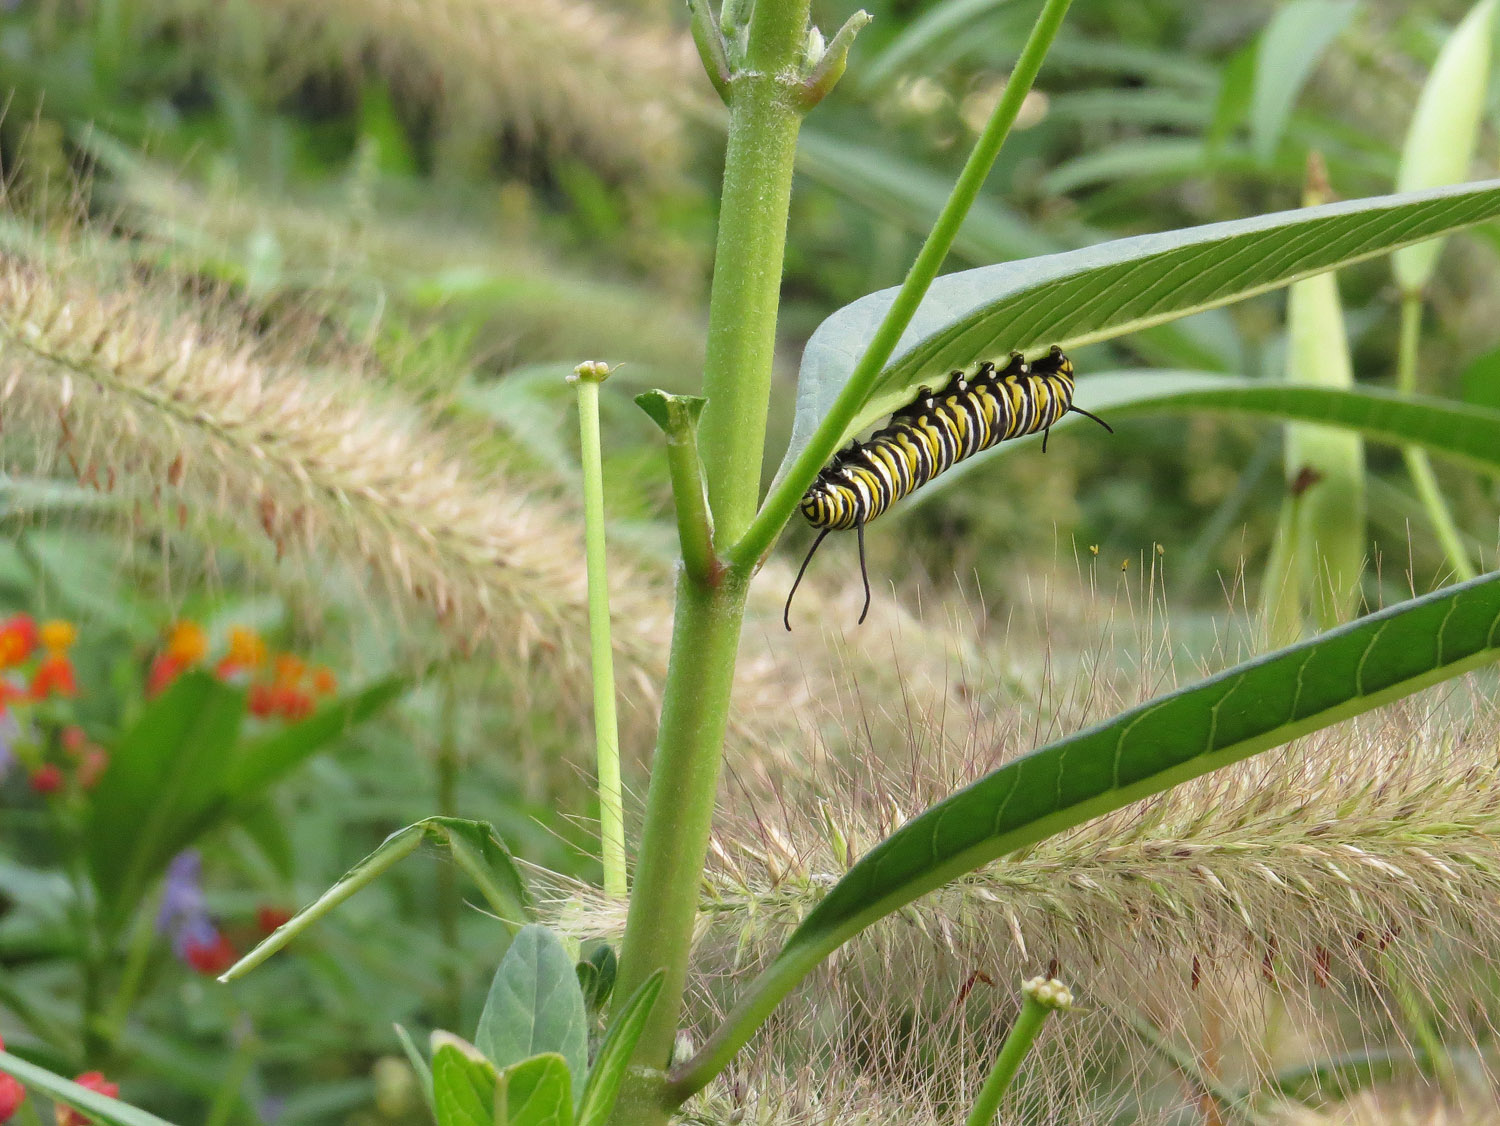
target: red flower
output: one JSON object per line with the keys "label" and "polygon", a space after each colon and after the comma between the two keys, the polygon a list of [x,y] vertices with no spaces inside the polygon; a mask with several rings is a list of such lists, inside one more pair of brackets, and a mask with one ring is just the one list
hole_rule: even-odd
{"label": "red flower", "polygon": [[[86,1088],[107,1097],[114,1098],[120,1093],[118,1084],[107,1081],[100,1071],[90,1071],[78,1075],[73,1081]],[[56,1116],[57,1126],[88,1126],[93,1120],[81,1113],[58,1102],[56,1106]]]}
{"label": "red flower", "polygon": [[272,685],[264,683],[259,683],[251,685],[248,696],[248,708],[251,714],[260,718],[267,718],[276,712],[277,692]]}
{"label": "red flower", "polygon": [[63,774],[59,767],[54,764],[49,763],[41,766],[30,775],[30,786],[37,794],[48,795],[58,792],[62,787],[64,780]]}
{"label": "red flower", "polygon": [[61,653],[53,653],[41,659],[33,675],[30,686],[30,695],[35,700],[40,700],[54,694],[69,697],[77,695],[77,687],[74,669],[68,657]]}
{"label": "red flower", "polygon": [[146,690],[148,697],[154,697],[167,688],[187,667],[186,663],[170,654],[164,653],[154,658],[149,670]]}
{"label": "red flower", "polygon": [[38,644],[38,628],[29,614],[15,614],[0,625],[0,668],[16,665],[27,659]]}
{"label": "red flower", "polygon": [[87,745],[87,736],[83,729],[76,725],[69,725],[62,730],[61,741],[64,750],[73,757],[77,758],[82,755]]}
{"label": "red flower", "polygon": [[314,711],[314,703],[312,695],[303,689],[288,685],[273,686],[276,712],[289,722],[305,718]]}
{"label": "red flower", "polygon": [[194,969],[207,976],[217,976],[226,970],[236,962],[238,955],[228,939],[221,933],[215,932],[213,941],[203,942],[190,938],[185,944],[183,950],[183,959]]}
{"label": "red flower", "polygon": [[[7,1122],[15,1113],[24,1101],[26,1094],[25,1088],[12,1076],[0,1074],[0,1124]],[[0,1050],[4,1050],[4,1042],[0,1039]]]}
{"label": "red flower", "polygon": [[257,910],[256,915],[257,925],[263,935],[269,935],[286,923],[292,918],[292,912],[274,906],[262,905]]}

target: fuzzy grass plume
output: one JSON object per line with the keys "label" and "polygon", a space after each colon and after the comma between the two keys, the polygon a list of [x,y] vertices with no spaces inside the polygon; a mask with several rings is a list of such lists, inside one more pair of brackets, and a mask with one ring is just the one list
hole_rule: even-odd
{"label": "fuzzy grass plume", "polygon": [[[1048,1034],[1048,1045],[1013,1097],[1047,1122],[1106,1122],[1128,1105],[1141,1123],[1164,1121],[1222,1097],[1224,1104],[1258,1090],[1263,1123],[1282,1120],[1267,1077],[1361,1047],[1384,1046],[1405,1060],[1472,1054],[1494,1037],[1488,1005],[1500,946],[1500,719],[1490,699],[1493,677],[1476,675],[1041,842],[919,902],[849,945],[779,1012],[744,1059],[703,1097],[703,1121],[724,1121],[736,1105],[749,1121],[861,1124],[872,1106],[909,1106],[912,1121],[943,1120],[975,1092],[1014,1008],[1014,983],[1055,966],[1086,1007]],[[1030,705],[998,692],[974,702],[962,738],[940,737],[918,707],[909,720],[920,741],[859,743],[860,713],[845,717],[855,755],[821,755],[810,779],[785,785],[774,802],[733,794],[712,845],[700,923],[694,1035],[704,1036],[736,991],[857,857],[930,802],[1053,735],[1054,711],[1068,730],[1169,685],[1154,624],[1135,645],[1111,645],[1133,668],[1077,665],[1072,687],[1050,686]],[[558,908],[563,925],[598,934],[612,925],[607,908],[586,898]],[[813,1096],[875,1082],[875,1090],[826,1105]],[[801,1083],[807,1059],[820,1061],[817,1083]]]}
{"label": "fuzzy grass plume", "polygon": [[584,157],[598,170],[661,182],[679,170],[682,145],[682,105],[710,92],[688,37],[643,20],[631,20],[586,0],[258,0],[231,6],[216,0],[153,0],[147,17],[171,23],[184,38],[218,54],[258,65],[283,88],[333,62],[359,72],[371,60],[394,85],[436,106],[445,134],[465,136],[478,155],[499,133],[534,146]]}

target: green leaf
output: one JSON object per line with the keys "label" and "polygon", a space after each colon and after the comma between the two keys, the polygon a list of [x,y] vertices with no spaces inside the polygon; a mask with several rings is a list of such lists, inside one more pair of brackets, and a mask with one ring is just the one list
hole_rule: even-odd
{"label": "green leaf", "polygon": [[1136,801],[1493,661],[1500,655],[1500,572],[1392,607],[1306,642],[1242,664],[1018,758],[920,814],[865,854],[810,912],[699,1057],[676,1078],[686,1089],[757,1025],[791,987],[850,937],[928,892],[1002,856]]}
{"label": "green leaf", "polygon": [[[1372,439],[1396,445],[1416,445],[1486,473],[1500,473],[1500,410],[1362,387],[1340,390],[1191,372],[1153,371],[1107,373],[1079,379],[1075,401],[1112,423],[1132,417],[1205,412],[1327,424],[1357,431]],[[1031,437],[999,445],[963,462],[903,502],[906,512],[954,487],[993,458],[1003,456],[1037,440]],[[1053,427],[1053,433],[1079,426],[1094,430],[1094,422],[1070,414]]]}
{"label": "green leaf", "polygon": [[618,967],[616,954],[608,944],[601,944],[587,959],[576,964],[575,969],[585,1000],[586,1009],[591,1013],[603,1012],[612,994]]}
{"label": "green leaf", "polygon": [[300,934],[428,841],[445,848],[460,867],[474,879],[494,913],[511,928],[518,925],[529,914],[529,894],[508,850],[488,823],[445,817],[431,817],[413,824],[390,835],[376,850],[364,858],[313,903],[305,907],[232,966],[219,980],[225,982],[236,980],[265,961]]}
{"label": "green leaf", "polygon": [[475,1041],[480,1050],[501,1069],[541,1053],[556,1052],[565,1060],[572,1075],[575,1097],[581,1093],[587,1069],[587,1025],[584,1002],[571,958],[559,939],[542,925],[527,925],[516,936],[495,974],[479,1023]]}
{"label": "green leaf", "polygon": [[494,1107],[499,1079],[496,1067],[471,1045],[452,1034],[437,1031],[432,1034],[432,1086],[438,1126],[490,1126],[494,1121]]}
{"label": "green leaf", "polygon": [[[1475,150],[1490,72],[1496,0],[1480,0],[1447,40],[1421,93],[1406,136],[1397,179],[1398,191],[1409,191],[1462,181],[1468,174]],[[1444,240],[1438,239],[1405,248],[1393,255],[1392,264],[1398,285],[1406,292],[1422,291],[1433,274]]]}
{"label": "green leaf", "polygon": [[573,1088],[576,1082],[563,1055],[549,1052],[533,1056],[502,1070],[495,1097],[493,1123],[497,1126],[574,1126]]}
{"label": "green leaf", "polygon": [[89,1089],[8,1053],[0,1050],[0,1071],[12,1076],[30,1088],[44,1092],[51,1098],[72,1107],[109,1126],[173,1126],[169,1122],[154,1115]]}
{"label": "green leaf", "polygon": [[602,1042],[582,1094],[577,1115],[578,1126],[605,1126],[612,1112],[632,1055],[664,981],[664,970],[658,969],[646,980],[613,1018]]}
{"label": "green leaf", "polygon": [[[1411,194],[1358,200],[1116,241],[1066,253],[964,271],[937,279],[861,410],[833,447],[912,400],[922,385],[979,357],[1003,355],[1014,349],[1035,353],[1054,343],[1070,348],[1111,338],[1273,289],[1319,272],[1500,215],[1500,180]],[[818,327],[803,353],[793,434],[784,467],[807,445],[844,385],[897,290],[874,292],[833,314]]]}
{"label": "green leaf", "polygon": [[91,802],[84,836],[90,871],[99,896],[107,930],[120,926],[170,860],[201,831],[207,812],[218,803],[245,711],[245,693],[197,670],[183,675],[147,706],[138,720],[118,741],[95,791],[99,798]]}
{"label": "green leaf", "polygon": [[294,769],[324,747],[373,715],[404,692],[410,684],[406,678],[393,677],[379,681],[356,692],[341,696],[324,704],[310,717],[253,740],[247,740],[236,751],[235,764],[227,783],[229,796],[237,801],[253,796]]}
{"label": "green leaf", "polygon": [[1354,0],[1292,0],[1277,11],[1262,34],[1256,60],[1254,86],[1250,111],[1250,130],[1252,148],[1260,162],[1267,162],[1274,156],[1296,100],[1319,60],[1348,23],[1356,7]]}

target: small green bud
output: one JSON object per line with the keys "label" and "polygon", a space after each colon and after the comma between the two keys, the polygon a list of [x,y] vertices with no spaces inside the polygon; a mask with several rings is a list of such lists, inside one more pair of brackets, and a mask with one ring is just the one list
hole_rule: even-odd
{"label": "small green bud", "polygon": [[1059,980],[1039,975],[1023,982],[1022,991],[1024,996],[1049,1009],[1067,1011],[1073,1007],[1074,999],[1070,990]]}
{"label": "small green bud", "polygon": [[611,373],[613,369],[605,361],[586,361],[576,366],[572,375],[567,377],[567,382],[576,383],[580,380],[584,380],[594,383],[602,383]]}
{"label": "small green bud", "polygon": [[805,66],[810,69],[816,67],[822,60],[826,52],[826,41],[820,30],[815,26],[811,26],[808,31],[804,56]]}

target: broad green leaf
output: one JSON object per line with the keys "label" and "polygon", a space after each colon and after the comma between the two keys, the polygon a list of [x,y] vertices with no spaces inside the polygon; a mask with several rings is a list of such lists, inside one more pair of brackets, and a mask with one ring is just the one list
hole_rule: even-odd
{"label": "broad green leaf", "polygon": [[416,1075],[423,1098],[434,1120],[438,1119],[438,1111],[434,1095],[432,1067],[423,1055],[412,1037],[400,1023],[394,1023],[393,1027],[404,1054]]}
{"label": "broad green leaf", "polygon": [[618,970],[617,956],[609,944],[601,944],[587,959],[576,964],[575,969],[584,998],[587,1011],[594,1013],[603,1012],[612,994]]}
{"label": "broad green leaf", "polygon": [[471,1045],[448,1033],[434,1032],[432,1036],[432,1100],[435,1106],[438,1126],[490,1126],[494,1121],[494,1106],[497,1093],[498,1076],[496,1067]]}
{"label": "broad green leaf", "polygon": [[[1035,353],[1054,343],[1069,348],[1111,338],[1274,289],[1308,276],[1500,215],[1500,180],[1411,194],[1357,200],[1110,242],[1076,251],[963,271],[937,279],[852,425],[840,437],[837,445],[913,399],[921,386],[980,357],[1004,355],[1013,349]],[[793,434],[784,467],[805,447],[833,403],[894,297],[895,289],[870,294],[833,314],[816,330],[803,353]]]}
{"label": "broad green leaf", "polygon": [[[1489,79],[1496,0],[1480,0],[1447,40],[1421,93],[1405,141],[1397,179],[1397,191],[1411,191],[1461,181],[1468,175],[1478,138],[1479,126]],[[1391,259],[1397,283],[1404,292],[1418,292],[1428,284],[1445,240],[1436,239],[1399,250]]]}
{"label": "broad green leaf", "polygon": [[0,1072],[11,1075],[28,1087],[43,1092],[56,1101],[72,1107],[109,1126],[173,1126],[168,1121],[113,1098],[100,1094],[9,1053],[0,1050]]}
{"label": "broad green leaf", "polygon": [[442,846],[475,881],[494,913],[511,927],[523,920],[529,911],[529,896],[511,855],[488,823],[443,817],[431,817],[394,832],[309,906],[305,907],[232,966],[219,980],[225,982],[235,980],[264,962],[293,939],[427,842]]}
{"label": "broad green leaf", "polygon": [[[1345,391],[1193,372],[1152,371],[1107,373],[1079,379],[1075,401],[1112,423],[1132,417],[1205,412],[1317,423],[1354,430],[1371,439],[1395,445],[1415,445],[1488,474],[1500,474],[1500,410],[1362,387]],[[906,512],[954,487],[989,461],[1037,440],[1028,438],[1004,443],[963,462],[903,502]],[[1054,433],[1081,426],[1085,433],[1098,429],[1092,421],[1070,414],[1053,427]],[[1109,437],[1098,430],[1101,441]]]}
{"label": "broad green leaf", "polygon": [[84,831],[90,871],[100,898],[107,930],[120,926],[155,879],[200,830],[206,811],[218,802],[245,711],[245,694],[202,671],[185,674],[147,705],[139,719],[117,742],[95,792]]}
{"label": "broad green leaf", "polygon": [[1174,786],[1488,663],[1500,656],[1500,572],[1389,608],[1317,638],[1240,665],[1015,759],[915,817],[864,855],[810,912],[697,1059],[675,1076],[685,1087],[723,1061],[798,981],[853,935],[919,897],[1004,855]]}
{"label": "broad green leaf", "polygon": [[327,702],[309,717],[253,740],[246,740],[236,751],[234,765],[227,782],[228,796],[236,801],[253,795],[294,769],[324,747],[373,715],[404,692],[409,685],[408,679],[391,677]]}
{"label": "broad green leaf", "polygon": [[495,974],[480,1020],[475,1039],[476,1046],[501,1069],[542,1053],[557,1052],[566,1062],[572,1077],[574,1098],[581,1093],[587,1070],[587,1026],[584,1001],[571,958],[559,939],[542,925],[527,925],[516,936]]}
{"label": "broad green leaf", "polygon": [[605,1126],[611,1114],[634,1049],[664,982],[664,970],[659,969],[648,978],[614,1016],[599,1049],[581,1098],[577,1116],[578,1126]]}
{"label": "broad green leaf", "polygon": [[1346,26],[1356,7],[1354,0],[1292,0],[1277,11],[1262,34],[1258,50],[1250,115],[1251,145],[1258,159],[1267,163],[1275,153],[1297,97],[1324,53]]}
{"label": "broad green leaf", "polygon": [[495,1095],[493,1126],[574,1126],[573,1088],[576,1084],[567,1062],[560,1053],[548,1052],[525,1059],[501,1071]]}

